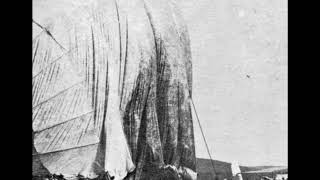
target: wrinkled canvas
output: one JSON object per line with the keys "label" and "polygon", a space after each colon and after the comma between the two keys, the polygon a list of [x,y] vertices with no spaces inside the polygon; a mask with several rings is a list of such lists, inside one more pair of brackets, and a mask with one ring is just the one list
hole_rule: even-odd
{"label": "wrinkled canvas", "polygon": [[33,101],[33,143],[34,147],[33,158],[33,175],[40,174],[40,165],[48,172],[67,176],[80,175],[91,178],[97,177],[101,173],[107,172],[116,179],[123,179],[128,173],[133,172],[135,179],[151,179],[158,169],[169,164],[178,168],[183,167],[196,172],[196,162],[190,100],[192,89],[192,71],[190,45],[187,29],[177,8],[170,1],[132,0],[109,1],[105,0],[91,0],[87,1],[77,0],[33,0],[33,76],[32,89]]}

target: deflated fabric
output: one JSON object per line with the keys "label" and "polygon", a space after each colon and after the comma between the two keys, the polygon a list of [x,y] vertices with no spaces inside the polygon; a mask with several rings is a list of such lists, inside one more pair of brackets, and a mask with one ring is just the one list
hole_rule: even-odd
{"label": "deflated fabric", "polygon": [[38,162],[52,174],[79,175],[86,177],[93,178],[106,171],[117,179],[122,179],[131,171],[134,179],[152,179],[156,170],[167,165],[172,165],[178,168],[183,166],[195,172],[195,153],[190,101],[192,82],[192,75],[190,47],[187,30],[176,7],[170,1],[132,0],[33,0],[33,99],[34,163]]}

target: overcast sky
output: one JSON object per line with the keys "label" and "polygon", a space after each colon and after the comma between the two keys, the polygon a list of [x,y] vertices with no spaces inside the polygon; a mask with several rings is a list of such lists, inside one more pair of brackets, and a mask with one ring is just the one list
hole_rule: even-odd
{"label": "overcast sky", "polygon": [[[287,0],[177,0],[189,29],[193,59],[193,97],[213,158],[227,162],[238,161],[240,165],[287,165],[287,59]],[[197,157],[208,157],[195,117],[194,122]]]}

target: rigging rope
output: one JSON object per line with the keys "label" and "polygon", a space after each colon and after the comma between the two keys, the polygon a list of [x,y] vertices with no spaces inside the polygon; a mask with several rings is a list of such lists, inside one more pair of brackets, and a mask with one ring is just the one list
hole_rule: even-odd
{"label": "rigging rope", "polygon": [[[194,111],[196,115],[199,127],[200,127],[200,130],[206,146],[207,152],[209,156],[212,168],[215,175],[216,175],[216,172],[214,166],[213,160],[211,156],[207,142],[202,128],[197,112],[192,98],[190,98],[194,109]],[[212,175],[211,172],[210,174]]]}

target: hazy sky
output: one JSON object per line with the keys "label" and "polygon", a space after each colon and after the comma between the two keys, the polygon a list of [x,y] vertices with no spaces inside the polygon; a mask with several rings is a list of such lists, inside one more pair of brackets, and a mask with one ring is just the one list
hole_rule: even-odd
{"label": "hazy sky", "polygon": [[[287,73],[287,0],[177,0],[189,29],[193,59],[193,96],[213,158],[231,163],[234,159],[243,165],[287,165]],[[196,119],[194,118],[197,157],[208,157]]]}

